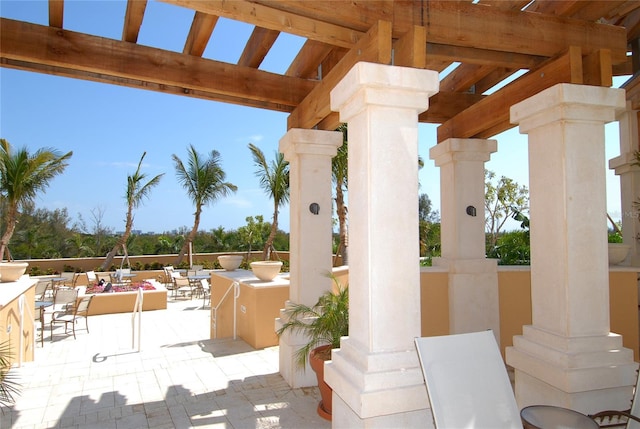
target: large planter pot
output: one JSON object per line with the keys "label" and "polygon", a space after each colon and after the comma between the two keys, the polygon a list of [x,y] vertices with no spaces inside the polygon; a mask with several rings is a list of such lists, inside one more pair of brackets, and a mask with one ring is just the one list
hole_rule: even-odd
{"label": "large planter pot", "polygon": [[239,267],[242,262],[244,257],[241,255],[222,255],[217,257],[219,264],[220,262],[221,267],[227,271],[234,271]]}
{"label": "large planter pot", "polygon": [[622,263],[626,258],[628,254],[631,246],[623,243],[608,243],[608,257],[610,265],[617,265]]}
{"label": "large planter pot", "polygon": [[278,274],[282,266],[282,261],[255,261],[250,264],[252,270],[255,276],[259,279],[265,281],[270,281],[274,279]]}
{"label": "large planter pot", "polygon": [[0,262],[0,282],[10,282],[17,281],[25,272],[28,266],[28,262]]}
{"label": "large planter pot", "polygon": [[332,389],[324,380],[324,365],[325,361],[330,360],[331,354],[331,345],[325,345],[316,348],[311,351],[309,357],[309,364],[316,374],[319,388],[322,400],[318,405],[317,410],[318,414],[327,420],[332,420]]}

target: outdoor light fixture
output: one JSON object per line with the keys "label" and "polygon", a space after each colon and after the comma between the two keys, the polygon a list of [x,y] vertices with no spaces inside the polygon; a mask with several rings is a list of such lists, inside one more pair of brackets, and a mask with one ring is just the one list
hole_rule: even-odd
{"label": "outdoor light fixture", "polygon": [[311,203],[309,206],[309,210],[312,214],[317,215],[319,214],[320,207],[318,203]]}
{"label": "outdoor light fixture", "polygon": [[466,213],[470,216],[475,217],[476,215],[476,209],[475,207],[470,205],[466,207]]}

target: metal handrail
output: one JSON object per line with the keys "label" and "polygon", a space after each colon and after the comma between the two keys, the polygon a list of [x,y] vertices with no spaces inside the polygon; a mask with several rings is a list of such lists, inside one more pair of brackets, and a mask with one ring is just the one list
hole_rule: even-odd
{"label": "metal handrail", "polygon": [[219,308],[223,303],[226,299],[230,292],[233,287],[234,291],[234,300],[233,331],[233,335],[234,341],[236,338],[236,324],[237,320],[236,307],[237,300],[240,294],[239,282],[235,281],[230,284],[230,285],[215,307],[212,306],[213,315],[212,319],[212,323],[214,332],[214,339],[218,338],[217,337],[217,312]]}
{"label": "metal handrail", "polygon": [[132,350],[135,345],[135,326],[136,312],[138,317],[138,353],[141,349],[141,324],[143,304],[143,292],[142,288],[138,288],[138,292],[134,306],[132,314]]}

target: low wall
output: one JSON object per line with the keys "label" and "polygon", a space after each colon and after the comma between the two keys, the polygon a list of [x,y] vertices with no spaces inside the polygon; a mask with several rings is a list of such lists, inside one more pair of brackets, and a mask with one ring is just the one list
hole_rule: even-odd
{"label": "low wall", "polygon": [[[118,313],[128,313],[133,312],[138,292],[119,292],[115,293],[103,293],[95,294],[89,309],[89,315],[111,314]],[[167,289],[162,290],[148,290],[143,292],[143,311],[167,309]]]}

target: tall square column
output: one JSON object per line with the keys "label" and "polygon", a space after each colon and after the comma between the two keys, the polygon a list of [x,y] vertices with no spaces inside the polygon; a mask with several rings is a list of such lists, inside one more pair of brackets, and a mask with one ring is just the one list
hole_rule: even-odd
{"label": "tall square column", "polygon": [[342,340],[340,350],[333,352],[333,360],[325,365],[325,379],[333,389],[333,427],[422,427],[431,420],[427,411],[428,399],[413,340],[420,335],[420,295],[418,225],[418,114],[428,107],[428,98],[438,91],[438,73],[431,71],[361,62],[355,65],[331,92],[332,109],[340,112],[341,121],[348,122],[349,136],[350,266],[349,272],[350,316],[349,337]]}
{"label": "tall square column", "polygon": [[640,111],[631,109],[631,103],[627,102],[627,108],[618,114],[620,137],[620,156],[614,158],[609,161],[609,167],[614,170],[616,175],[620,176],[620,184],[623,242],[631,247],[630,253],[627,259],[628,265],[636,267],[640,266],[640,231],[639,212],[636,204],[640,191],[640,166],[636,165],[635,152],[640,149],[640,134],[638,124]]}
{"label": "tall square column", "polygon": [[615,110],[624,107],[624,90],[567,84],[559,84],[511,107],[511,121],[520,125],[520,131],[529,135],[532,325],[523,327],[523,335],[514,337],[514,346],[507,349],[507,363],[515,368],[517,401],[521,407],[532,404],[555,404],[587,413],[605,409],[623,409],[629,400],[635,379],[635,365],[631,350],[623,348],[621,336],[609,332],[609,313],[604,132],[604,124],[615,119]]}
{"label": "tall square column", "polygon": [[[336,155],[338,147],[342,145],[342,132],[301,129],[290,129],[280,141],[279,149],[289,163],[290,179],[290,271],[289,302],[313,306],[321,295],[332,288],[332,281],[329,275],[332,269],[332,158]],[[302,370],[297,366],[295,354],[308,340],[302,334],[287,332],[279,340],[279,354],[280,372],[285,380],[294,388],[317,385],[315,374],[309,366]],[[277,318],[275,325],[277,331],[282,325],[282,318]]]}
{"label": "tall square column", "polygon": [[493,330],[497,342],[500,343],[499,299],[498,290],[497,260],[485,258],[485,221],[484,210],[485,192],[484,179],[485,164],[490,158],[490,154],[497,150],[496,140],[472,139],[448,139],[431,148],[430,155],[440,169],[441,203],[441,234],[442,258],[434,258],[433,265],[446,267],[449,272],[449,325],[451,334],[474,332],[489,329]]}

